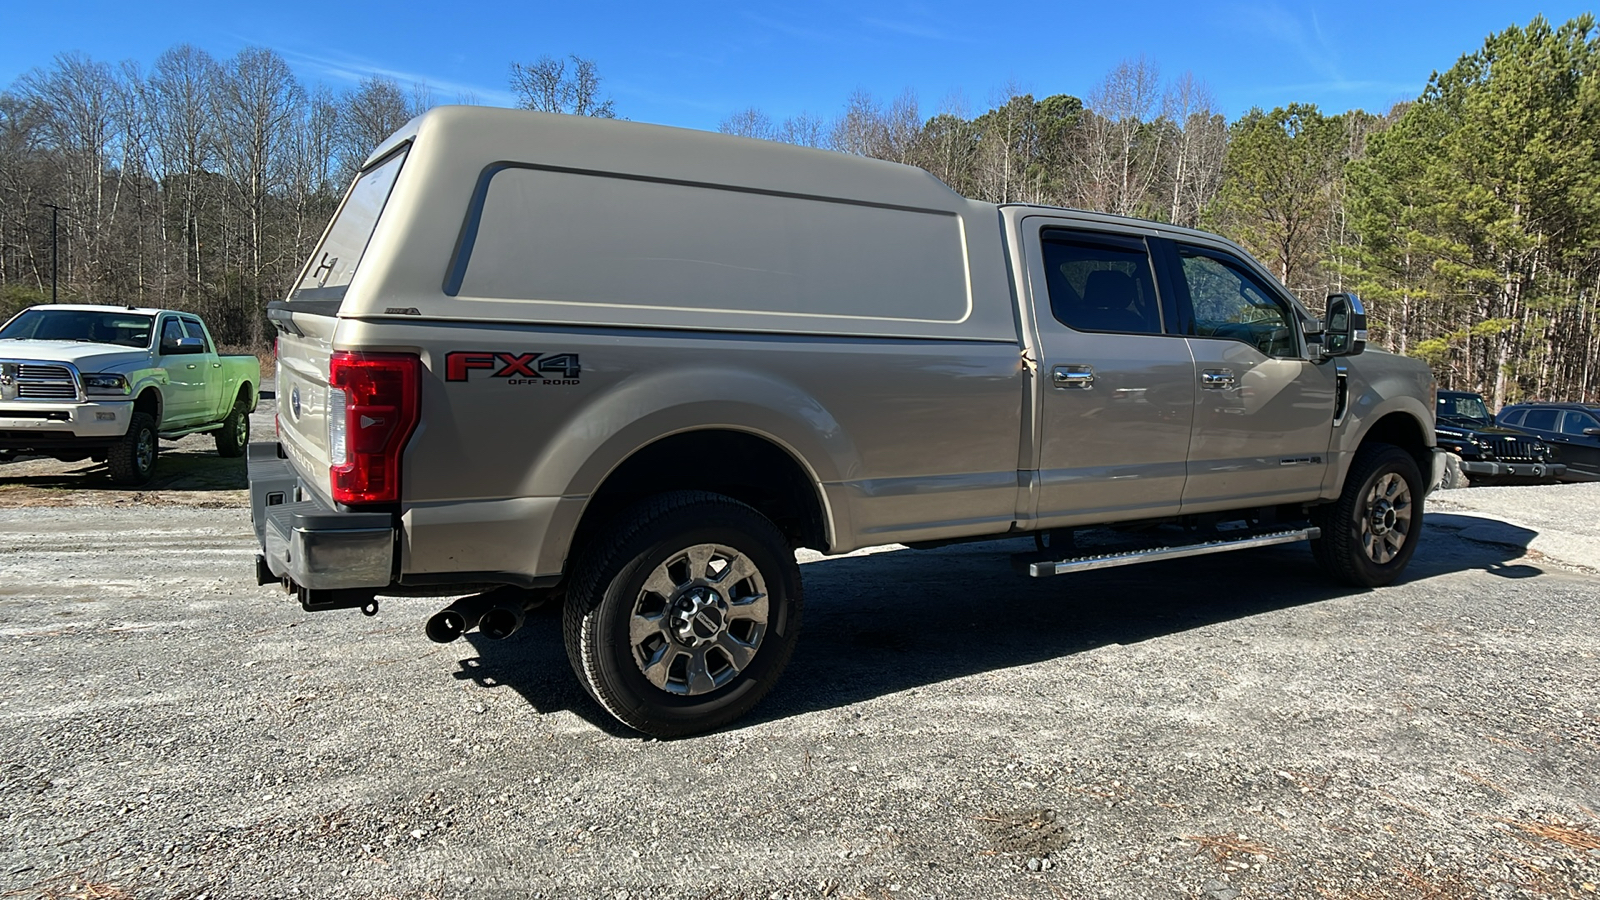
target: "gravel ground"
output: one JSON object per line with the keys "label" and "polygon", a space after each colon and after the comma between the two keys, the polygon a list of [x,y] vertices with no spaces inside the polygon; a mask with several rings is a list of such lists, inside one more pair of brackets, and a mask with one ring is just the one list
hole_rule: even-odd
{"label": "gravel ground", "polygon": [[[377,897],[880,898],[1595,897],[1600,877],[1600,577],[1538,546],[1572,522],[1555,508],[1596,509],[1587,485],[1465,490],[1441,495],[1405,583],[1367,593],[1328,587],[1303,548],[1285,547],[1034,581],[1014,574],[1006,556],[1030,545],[1014,542],[805,559],[807,626],[785,679],[751,717],[718,734],[663,743],[621,731],[583,693],[568,670],[555,618],[539,618],[509,640],[428,644],[420,628],[440,601],[388,599],[375,619],[350,611],[306,615],[280,591],[253,585],[248,517],[235,487],[109,492],[96,475],[56,465],[0,489],[0,805],[0,896],[109,898]],[[1515,523],[1494,525],[1478,515],[1498,509]]]}

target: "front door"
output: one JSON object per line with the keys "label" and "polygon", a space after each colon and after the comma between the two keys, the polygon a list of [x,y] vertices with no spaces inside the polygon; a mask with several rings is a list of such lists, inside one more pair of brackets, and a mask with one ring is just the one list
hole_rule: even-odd
{"label": "front door", "polygon": [[1198,374],[1197,400],[1182,511],[1187,514],[1242,506],[1310,500],[1320,493],[1327,471],[1336,397],[1335,366],[1313,363],[1305,352],[1297,315],[1279,292],[1241,259],[1219,249],[1179,243],[1176,247],[1182,294],[1192,321],[1188,342]]}
{"label": "front door", "polygon": [[1186,339],[1166,326],[1172,315],[1158,290],[1148,241],[1138,232],[1055,227],[1046,216],[1023,219],[1040,358],[1039,487],[1036,521],[1039,528],[1160,516],[1177,512],[1183,495],[1186,459],[1195,404],[1195,368]]}

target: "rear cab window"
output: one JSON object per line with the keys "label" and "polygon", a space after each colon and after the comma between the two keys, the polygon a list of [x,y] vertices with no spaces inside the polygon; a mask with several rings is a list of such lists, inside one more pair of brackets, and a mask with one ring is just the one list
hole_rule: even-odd
{"label": "rear cab window", "polygon": [[358,176],[321,244],[313,254],[297,285],[289,294],[289,301],[338,301],[342,299],[368,245],[409,150],[408,143]]}
{"label": "rear cab window", "polygon": [[1522,426],[1531,430],[1546,431],[1555,431],[1560,410],[1550,409],[1529,409],[1525,415]]}
{"label": "rear cab window", "polygon": [[1162,311],[1148,251],[1140,238],[1065,231],[1050,229],[1042,233],[1042,253],[1051,312],[1058,321],[1076,331],[1141,334],[1163,334]]}

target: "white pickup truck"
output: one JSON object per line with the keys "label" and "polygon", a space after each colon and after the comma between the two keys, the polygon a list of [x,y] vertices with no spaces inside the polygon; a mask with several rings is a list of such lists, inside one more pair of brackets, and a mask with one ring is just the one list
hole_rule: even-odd
{"label": "white pickup truck", "polygon": [[84,305],[43,305],[25,309],[0,327],[0,463],[23,453],[37,453],[70,462],[87,458],[106,461],[113,482],[137,486],[151,480],[160,438],[173,439],[197,432],[213,432],[219,456],[241,457],[249,440],[249,416],[258,402],[260,363],[253,355],[220,355],[205,325],[195,314],[161,309]]}

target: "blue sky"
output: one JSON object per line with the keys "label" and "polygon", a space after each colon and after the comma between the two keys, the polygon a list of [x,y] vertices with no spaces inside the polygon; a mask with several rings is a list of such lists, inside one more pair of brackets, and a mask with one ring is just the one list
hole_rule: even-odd
{"label": "blue sky", "polygon": [[1018,4],[1005,13],[968,2],[667,3],[618,0],[604,5],[533,3],[500,6],[431,2],[348,3],[283,0],[268,5],[207,2],[31,3],[10,0],[0,30],[0,86],[70,50],[111,62],[131,59],[147,67],[164,48],[187,41],[223,58],[252,43],[280,51],[302,80],[344,89],[373,72],[429,84],[440,102],[468,93],[484,103],[508,104],[508,63],[575,53],[595,60],[619,115],[635,120],[709,129],[737,110],[755,105],[776,119],[804,112],[831,118],[857,88],[887,100],[910,88],[927,116],[950,104],[975,116],[1009,84],[1039,96],[1062,92],[1084,97],[1122,60],[1144,57],[1169,78],[1189,71],[1206,84],[1230,119],[1251,108],[1312,101],[1329,113],[1357,107],[1379,112],[1420,92],[1431,72],[1480,47],[1486,35],[1542,14],[1558,24],[1590,9],[1576,2],[1480,2],[1211,0]]}

